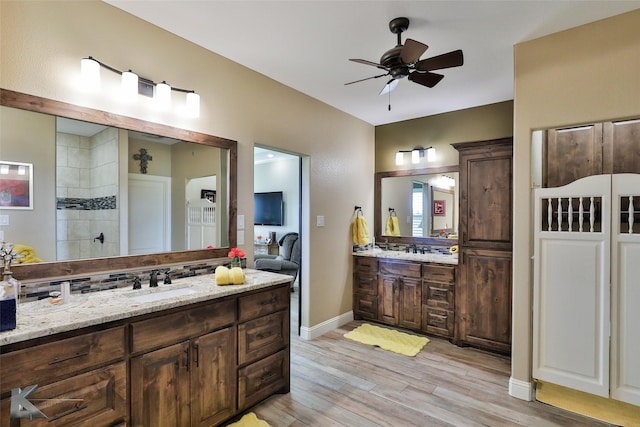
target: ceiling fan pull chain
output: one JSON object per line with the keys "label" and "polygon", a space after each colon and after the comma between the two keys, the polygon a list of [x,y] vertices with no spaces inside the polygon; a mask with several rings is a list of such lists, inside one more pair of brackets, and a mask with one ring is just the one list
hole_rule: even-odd
{"label": "ceiling fan pull chain", "polygon": [[389,97],[388,106],[388,111],[391,111],[391,91],[388,92]]}

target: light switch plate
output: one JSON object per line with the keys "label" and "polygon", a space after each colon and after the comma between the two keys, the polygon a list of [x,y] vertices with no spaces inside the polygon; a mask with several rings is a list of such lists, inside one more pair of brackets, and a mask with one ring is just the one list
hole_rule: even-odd
{"label": "light switch plate", "polygon": [[0,225],[5,225],[3,226],[9,225],[9,216],[7,215],[0,215]]}
{"label": "light switch plate", "polygon": [[244,230],[245,226],[245,216],[243,215],[237,215],[237,229],[240,230]]}
{"label": "light switch plate", "polygon": [[319,227],[324,227],[325,225],[325,217],[322,215],[318,215],[320,216],[317,216],[316,226]]}

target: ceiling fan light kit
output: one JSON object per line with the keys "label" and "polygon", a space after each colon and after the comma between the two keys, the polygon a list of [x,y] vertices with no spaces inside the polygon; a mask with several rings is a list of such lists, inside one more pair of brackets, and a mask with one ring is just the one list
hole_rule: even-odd
{"label": "ceiling fan light kit", "polygon": [[421,55],[428,49],[427,45],[412,39],[406,39],[402,45],[401,34],[408,29],[410,20],[405,17],[399,17],[389,21],[389,28],[391,32],[397,35],[397,45],[383,53],[378,63],[362,59],[349,59],[350,61],[375,67],[387,71],[385,73],[346,83],[348,85],[389,75],[390,79],[380,93],[382,95],[391,92],[396,86],[399,80],[405,78],[415,83],[431,88],[438,84],[445,76],[431,71],[461,66],[464,62],[462,50],[456,50],[426,59],[420,60]]}

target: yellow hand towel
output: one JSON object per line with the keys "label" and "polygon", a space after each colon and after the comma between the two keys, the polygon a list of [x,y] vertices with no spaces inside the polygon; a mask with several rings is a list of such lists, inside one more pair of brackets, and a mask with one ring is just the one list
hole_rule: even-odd
{"label": "yellow hand towel", "polygon": [[353,243],[357,245],[367,245],[369,242],[369,234],[367,222],[363,216],[357,216],[354,221],[352,227],[352,233]]}
{"label": "yellow hand towel", "polygon": [[386,223],[385,235],[394,236],[399,236],[400,234],[398,220],[397,216],[389,216]]}

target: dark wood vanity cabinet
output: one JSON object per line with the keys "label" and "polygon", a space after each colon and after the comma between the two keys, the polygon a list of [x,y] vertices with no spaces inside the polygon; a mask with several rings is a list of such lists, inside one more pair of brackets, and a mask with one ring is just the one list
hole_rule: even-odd
{"label": "dark wood vanity cabinet", "polygon": [[449,338],[453,337],[454,304],[453,304],[455,269],[453,265],[448,265],[398,260],[379,259],[372,257],[354,256],[354,270],[353,309],[355,318],[373,321]]}
{"label": "dark wood vanity cabinet", "polygon": [[430,334],[452,339],[454,335],[455,307],[454,303],[455,289],[455,267],[442,265],[426,264],[423,267],[422,296],[422,327],[423,331]]}
{"label": "dark wood vanity cabinet", "polygon": [[512,234],[512,214],[513,192],[512,179],[513,151],[511,138],[452,145],[459,151],[460,173],[460,247],[455,302],[455,314],[456,318],[454,342],[460,345],[468,345],[502,353],[510,353],[511,346]]}
{"label": "dark wood vanity cabinet", "polygon": [[354,256],[353,279],[353,305],[354,317],[358,319],[374,320],[378,320],[378,260],[375,258]]}
{"label": "dark wood vanity cabinet", "polygon": [[411,329],[420,329],[421,323],[421,263],[386,261],[379,261],[378,278],[379,304],[379,314],[378,319],[382,322]]}
{"label": "dark wood vanity cabinet", "polygon": [[[285,283],[260,290],[199,303],[90,328],[38,339],[33,342],[22,342],[0,348],[0,425],[41,426],[181,426],[202,427],[217,426],[274,393],[289,392],[289,335],[290,283]],[[62,399],[46,405],[45,413],[50,419],[36,420],[9,420],[11,389],[33,384],[40,386],[29,398]]]}

